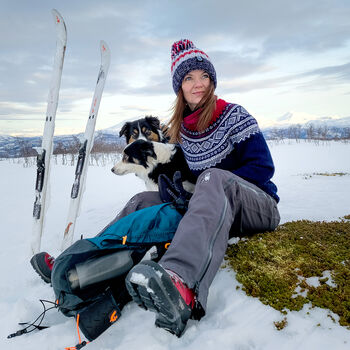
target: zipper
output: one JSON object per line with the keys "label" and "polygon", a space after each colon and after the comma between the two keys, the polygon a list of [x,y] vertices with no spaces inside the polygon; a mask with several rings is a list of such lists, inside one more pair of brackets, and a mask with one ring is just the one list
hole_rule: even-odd
{"label": "zipper", "polygon": [[225,197],[224,206],[223,210],[221,214],[220,220],[216,230],[210,242],[209,246],[209,250],[208,257],[203,267],[199,276],[200,276],[198,280],[195,284],[195,294],[198,295],[199,287],[200,284],[204,276],[207,271],[213,256],[213,247],[219,232],[221,230],[224,220],[226,212],[228,205],[228,200],[226,196]]}

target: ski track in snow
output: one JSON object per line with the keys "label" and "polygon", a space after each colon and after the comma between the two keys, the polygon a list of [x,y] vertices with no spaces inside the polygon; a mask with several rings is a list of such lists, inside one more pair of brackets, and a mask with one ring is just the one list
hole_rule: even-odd
{"label": "ski track in snow", "polygon": [[[142,310],[132,303],[127,304],[120,320],[96,340],[87,346],[86,350],[121,350],[140,349],[144,350],[211,349],[262,350],[307,350],[350,349],[350,331],[331,320],[329,311],[317,308],[310,310],[307,304],[301,312],[288,312],[288,326],[280,332],[275,329],[273,322],[282,320],[283,316],[277,311],[263,304],[257,299],[246,296],[242,290],[236,290],[237,282],[233,271],[223,269],[218,272],[209,293],[207,314],[200,322],[190,321],[185,335],[180,339],[154,326],[154,314]],[[22,164],[16,164],[11,161],[0,161],[1,180],[0,185],[0,207],[3,243],[0,252],[0,262],[2,279],[0,293],[0,330],[0,349],[47,349],[56,350],[77,344],[78,340],[74,319],[68,318],[53,310],[47,314],[44,323],[52,326],[48,329],[8,340],[7,335],[20,329],[18,322],[33,321],[42,311],[39,299],[55,300],[52,288],[39,279],[29,264],[30,255],[29,251],[32,221],[32,208],[34,199],[35,167],[24,168]],[[335,220],[350,213],[350,175],[340,176],[309,176],[315,173],[350,172],[350,144],[331,142],[318,144],[303,142],[286,141],[282,143],[269,143],[276,167],[274,181],[279,189],[281,222],[300,219],[321,220]],[[115,216],[131,196],[145,189],[143,182],[133,175],[116,176],[110,172],[111,164],[105,167],[91,166],[88,171],[86,189],[79,218],[76,226],[75,239],[94,236]],[[74,176],[74,167],[53,164],[51,171],[51,198],[41,249],[58,256],[68,209],[70,191]]]}

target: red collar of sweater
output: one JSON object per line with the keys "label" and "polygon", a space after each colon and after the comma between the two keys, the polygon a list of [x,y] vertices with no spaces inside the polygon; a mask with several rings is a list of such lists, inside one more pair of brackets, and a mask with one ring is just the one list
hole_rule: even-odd
{"label": "red collar of sweater", "polygon": [[[188,129],[192,131],[197,131],[197,125],[202,109],[199,109],[187,116],[183,119],[183,126]],[[221,99],[217,99],[216,104],[216,108],[214,112],[211,120],[209,124],[209,125],[216,121],[222,113],[224,109],[227,105],[228,103]]]}

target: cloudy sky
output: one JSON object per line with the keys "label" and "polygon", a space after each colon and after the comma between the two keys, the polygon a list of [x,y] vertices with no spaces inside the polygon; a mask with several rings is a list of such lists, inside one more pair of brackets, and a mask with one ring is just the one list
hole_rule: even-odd
{"label": "cloudy sky", "polygon": [[350,117],[350,0],[243,0],[124,0],[41,0],[0,0],[0,134],[25,135],[37,135],[42,134],[55,47],[55,29],[51,9],[56,8],[65,19],[68,38],[56,122],[56,134],[84,132],[100,63],[99,40],[106,40],[111,50],[111,65],[100,107],[96,128],[101,129],[148,114],[169,117],[175,96],[172,89],[170,71],[170,49],[173,42],[182,38],[189,38],[210,56],[218,75],[217,95],[227,101],[241,104],[257,119],[261,126],[280,120],[292,114],[307,118]]}

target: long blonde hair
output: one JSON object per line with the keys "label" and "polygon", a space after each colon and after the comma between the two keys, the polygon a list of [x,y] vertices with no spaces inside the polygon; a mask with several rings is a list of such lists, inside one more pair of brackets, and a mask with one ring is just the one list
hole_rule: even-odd
{"label": "long blonde hair", "polygon": [[[187,104],[183,94],[182,88],[180,88],[173,106],[173,114],[168,124],[169,129],[167,131],[168,136],[170,136],[170,142],[172,143],[181,142],[180,134],[181,124],[183,120],[183,115]],[[216,105],[216,97],[214,94],[215,87],[213,82],[211,81],[210,85],[206,93],[196,107],[197,108],[201,108],[200,117],[197,126],[197,131],[202,132],[208,127],[214,113]]]}

